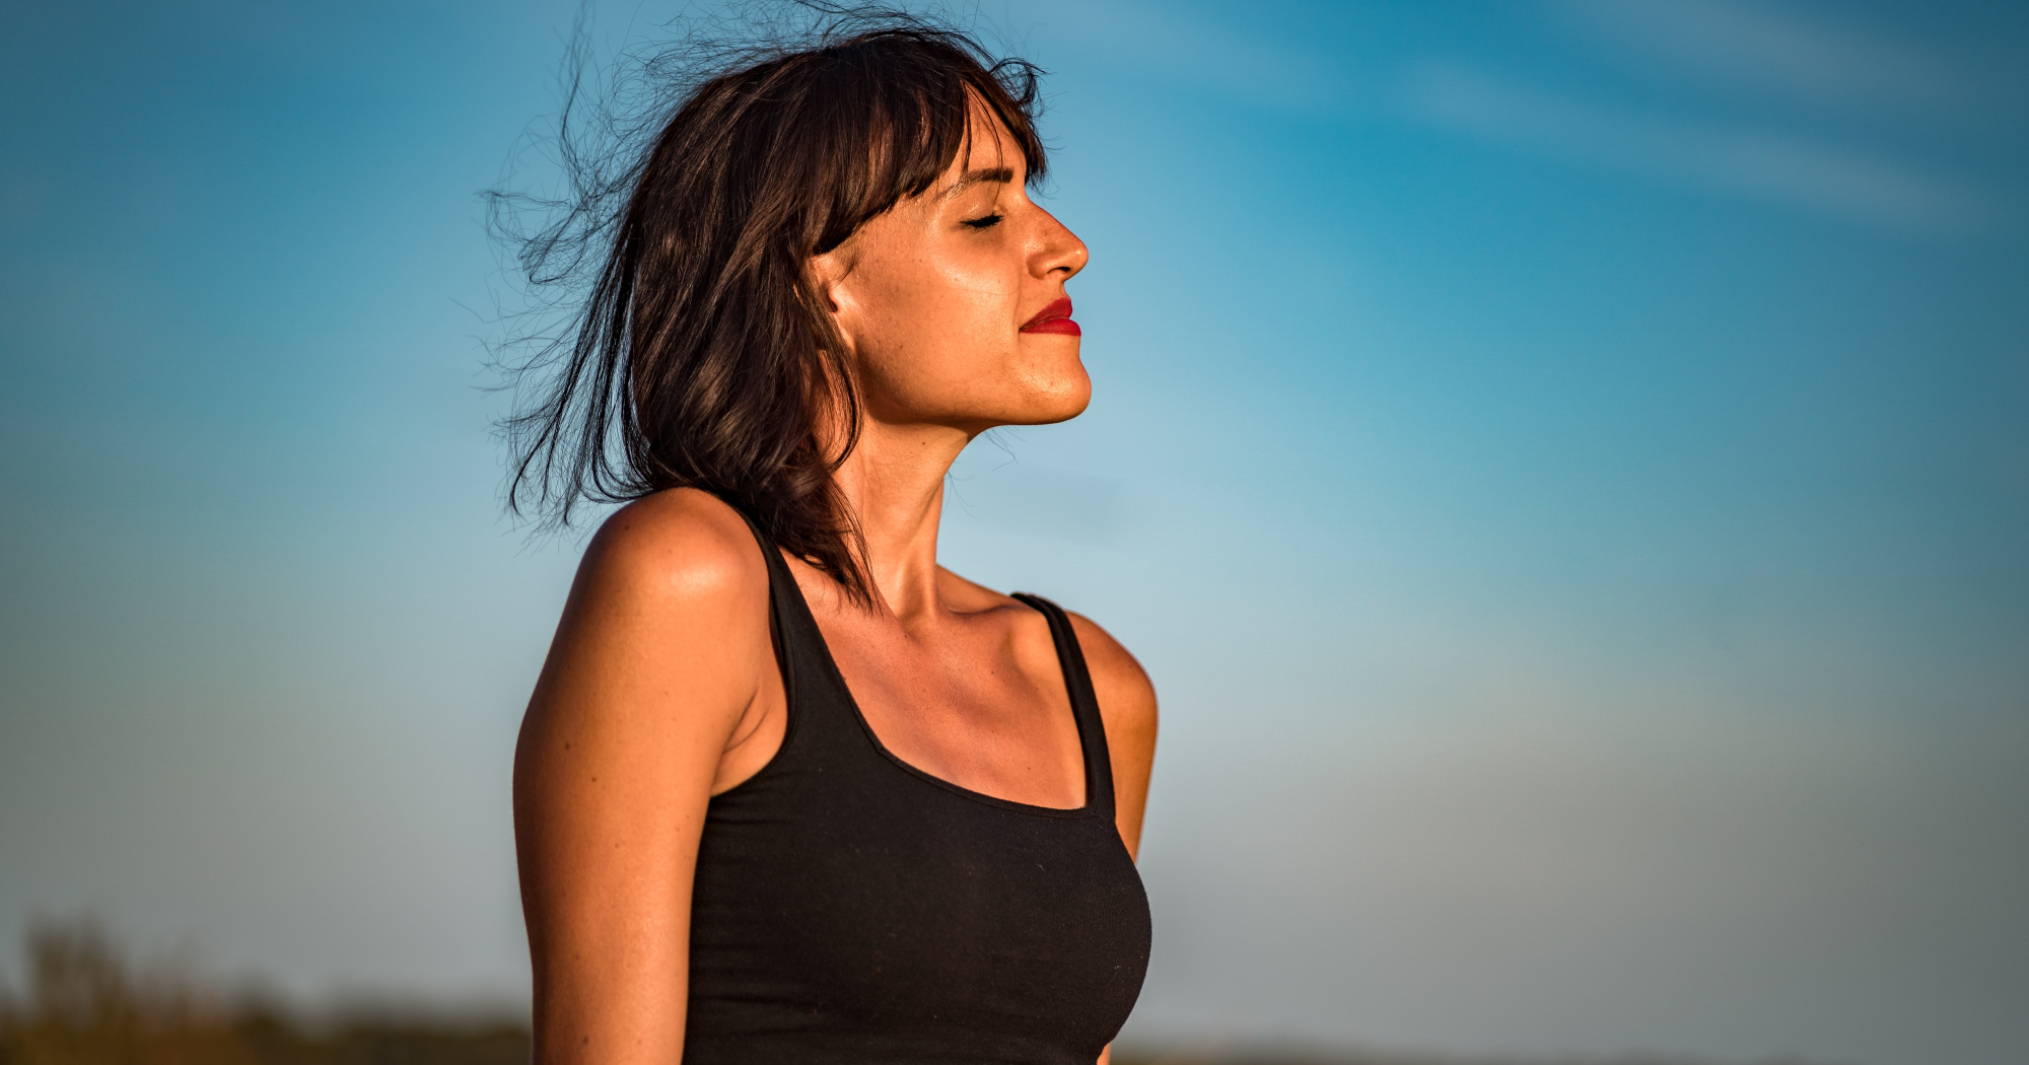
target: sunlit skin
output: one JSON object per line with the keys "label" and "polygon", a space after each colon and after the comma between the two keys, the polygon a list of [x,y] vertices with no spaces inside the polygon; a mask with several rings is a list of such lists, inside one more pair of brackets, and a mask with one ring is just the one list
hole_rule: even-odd
{"label": "sunlit skin", "polygon": [[[1020,331],[1019,326],[1044,305],[1069,293],[1067,283],[1088,261],[1085,243],[1024,192],[1026,172],[1020,152],[999,121],[975,104],[970,158],[954,162],[930,189],[864,224],[844,244],[810,260],[811,272],[827,289],[834,321],[848,338],[865,405],[860,451],[876,466],[905,453],[918,478],[935,482],[970,439],[995,425],[1051,423],[1075,417],[1090,403],[1091,383],[1080,359],[1080,337]],[[959,184],[965,174],[1011,173],[1011,180],[981,179]]]}
{"label": "sunlit skin", "polygon": [[[1075,234],[1024,193],[1024,159],[1001,123],[974,99],[971,143],[929,189],[867,222],[840,246],[810,259],[809,270],[826,298],[860,385],[861,416],[859,441],[836,478],[867,536],[870,567],[886,623],[926,643],[953,621],[936,560],[936,538],[946,472],[963,448],[980,433],[997,425],[1050,423],[1070,419],[1086,409],[1092,392],[1076,335],[1021,332],[1021,324],[1047,303],[1069,294],[1067,284],[1087,263],[1088,250]],[[842,438],[835,406],[819,429],[834,450]],[[960,182],[970,172],[1003,169],[1012,180]]]}
{"label": "sunlit skin", "polygon": [[[1019,331],[1034,312],[1063,296],[1088,259],[1082,241],[1024,193],[1025,161],[998,119],[976,108],[971,146],[926,192],[865,223],[846,243],[806,264],[842,337],[863,398],[857,446],[835,477],[865,536],[877,607],[861,611],[816,567],[783,552],[851,694],[884,748],[913,767],[968,789],[1026,804],[1072,808],[1086,803],[1080,741],[1046,617],[1028,605],[939,566],[936,541],[947,469],[970,440],[995,425],[1052,423],[1078,416],[1092,396],[1077,336]],[[710,799],[743,782],[774,759],[784,738],[788,705],[767,622],[768,571],[743,520],[725,502],[698,488],[678,487],[644,496],[613,513],[588,546],[518,739],[514,782],[517,849],[534,976],[536,1061],[549,1065],[627,1065],[681,1060],[694,865]],[[1158,728],[1155,690],[1137,661],[1102,628],[1075,610],[1078,591],[1036,588],[1065,602],[1093,683],[1111,756],[1117,829],[1129,855],[1137,854]],[[946,198],[966,173],[1002,166],[1008,180],[970,183]],[[819,432],[841,441],[835,412]]]}
{"label": "sunlit skin", "polygon": [[[844,601],[831,581],[800,560],[788,560],[863,711],[884,744],[905,761],[977,791],[1040,805],[1072,807],[1083,802],[1081,755],[1045,620],[1033,608],[946,570],[937,563],[937,537],[947,470],[970,440],[992,426],[1058,423],[1086,410],[1092,391],[1078,336],[1019,330],[1035,312],[1064,295],[1089,258],[1086,246],[1070,229],[1025,194],[1025,160],[1002,124],[975,99],[971,147],[924,193],[867,222],[846,243],[810,261],[859,378],[863,403],[858,443],[836,478],[865,531],[879,610],[867,615]],[[1118,827],[1130,854],[1137,854],[1155,742],[1156,700],[1149,679],[1131,654],[1100,627],[1074,610],[1072,619],[1093,678],[1111,748]],[[752,725],[756,740],[726,752],[719,789],[756,771],[779,744],[778,720]],[[1006,167],[1011,180],[959,183],[964,174]],[[781,695],[777,683],[755,701],[764,707]]]}

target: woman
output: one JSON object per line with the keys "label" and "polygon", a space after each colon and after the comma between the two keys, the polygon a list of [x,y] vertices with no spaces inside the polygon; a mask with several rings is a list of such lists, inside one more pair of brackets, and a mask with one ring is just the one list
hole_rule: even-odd
{"label": "woman", "polygon": [[[514,765],[516,843],[532,958],[535,1063],[1103,1063],[1141,988],[1149,954],[1149,912],[1135,862],[1158,722],[1153,686],[1132,656],[1094,622],[1031,593],[1003,594],[939,566],[935,553],[945,474],[962,447],[991,426],[1059,423],[1082,412],[1091,394],[1066,284],[1088,259],[1080,239],[1025,194],[1046,165],[1032,122],[1035,71],[1018,59],[990,65],[965,35],[890,12],[884,26],[740,64],[690,90],[621,184],[623,199],[569,368],[548,401],[524,418],[554,458],[574,400],[591,410],[575,445],[572,489],[618,477],[625,501],[591,537],[525,718]],[[624,468],[607,470],[601,441],[609,411],[624,437]]]}

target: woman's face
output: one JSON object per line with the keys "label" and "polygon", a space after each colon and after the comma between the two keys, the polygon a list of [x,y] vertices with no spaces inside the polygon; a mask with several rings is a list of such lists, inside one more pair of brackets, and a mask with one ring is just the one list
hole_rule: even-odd
{"label": "woman's face", "polygon": [[860,378],[866,418],[894,425],[946,425],[973,435],[999,424],[1046,424],[1077,416],[1089,403],[1091,385],[1080,360],[1080,336],[1063,322],[1046,331],[1023,331],[1024,322],[1068,294],[1064,284],[1086,264],[1087,249],[1080,239],[1025,194],[1026,167],[1019,149],[1000,121],[974,97],[971,143],[931,187],[866,223],[842,245],[811,260],[819,282],[829,293],[835,323],[847,339]]}

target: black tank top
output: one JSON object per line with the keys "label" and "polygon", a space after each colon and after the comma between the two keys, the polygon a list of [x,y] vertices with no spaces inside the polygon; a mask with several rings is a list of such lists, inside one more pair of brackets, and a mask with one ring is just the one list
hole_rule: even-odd
{"label": "black tank top", "polygon": [[1122,1027],[1139,995],[1149,959],[1152,925],[1143,883],[1116,827],[1108,749],[1089,675],[1068,617],[1052,601],[1020,591],[1013,594],[1047,616],[1076,720],[1084,763],[1085,803],[1076,809],[1031,805],[972,791],[905,763],[884,748],[858,709],[786,562],[750,517],[770,570],[771,631],[789,705],[780,749],[760,771],[710,800],[696,860],[683,1062],[693,1065],[1090,1065]]}

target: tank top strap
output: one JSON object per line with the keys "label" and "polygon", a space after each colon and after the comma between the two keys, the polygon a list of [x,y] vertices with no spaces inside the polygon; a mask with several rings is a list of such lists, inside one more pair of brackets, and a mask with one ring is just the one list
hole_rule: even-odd
{"label": "tank top strap", "polygon": [[794,580],[788,573],[773,540],[743,508],[734,507],[735,512],[739,514],[749,527],[763,554],[769,572],[770,606],[771,619],[778,644],[778,652],[782,649],[779,645],[788,634],[782,627],[793,613],[784,609],[783,580]]}
{"label": "tank top strap", "polygon": [[801,719],[812,712],[811,693],[822,692],[825,678],[820,652],[822,637],[774,540],[743,508],[734,507],[750,528],[764,556],[768,571],[771,634],[777,662],[784,680],[789,722],[783,744],[785,752],[800,733],[822,728],[824,714],[818,714],[819,721],[806,722]]}
{"label": "tank top strap", "polygon": [[1114,791],[1109,750],[1092,680],[1073,626],[1066,612],[1053,601],[1035,593],[1015,591],[1011,595],[1037,609],[1048,619],[1060,665],[1075,717],[1085,764],[1085,781],[1092,810],[1110,820],[1114,814]]}

